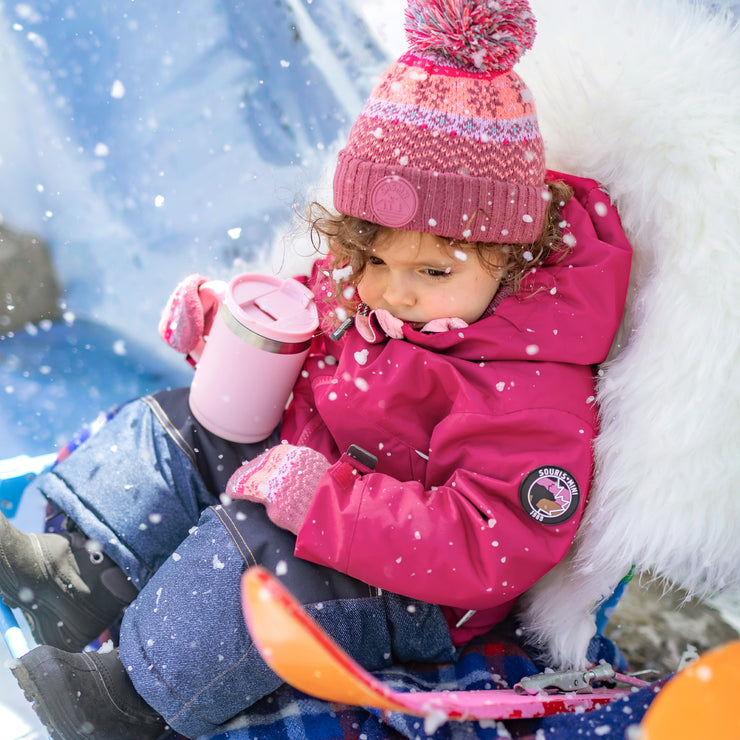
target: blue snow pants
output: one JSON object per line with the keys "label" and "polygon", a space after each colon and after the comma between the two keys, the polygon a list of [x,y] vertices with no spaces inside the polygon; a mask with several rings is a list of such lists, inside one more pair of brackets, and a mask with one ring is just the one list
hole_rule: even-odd
{"label": "blue snow pants", "polygon": [[279,440],[277,429],[269,439],[255,444],[229,443],[207,432],[189,414],[186,389],[179,389],[132,401],[64,461],[32,483],[106,552],[130,577],[140,592],[125,613],[120,632],[120,656],[138,692],[177,732],[189,738],[208,737],[281,685],[281,681],[263,662],[251,640],[241,612],[239,584],[245,568],[258,563],[277,575],[314,617],[356,660],[372,671],[405,661],[439,662],[453,660],[455,651],[440,607],[379,590],[343,574],[294,557],[295,536],[271,523],[262,506],[246,501],[221,502],[218,498],[233,470]]}

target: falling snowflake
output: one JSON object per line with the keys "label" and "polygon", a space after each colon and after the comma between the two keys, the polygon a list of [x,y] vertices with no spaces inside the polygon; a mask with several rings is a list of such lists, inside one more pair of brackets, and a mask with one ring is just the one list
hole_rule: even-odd
{"label": "falling snowflake", "polygon": [[115,80],[112,85],[110,91],[110,96],[116,99],[122,99],[125,95],[125,87],[123,83],[119,80]]}
{"label": "falling snowflake", "polygon": [[336,282],[340,282],[349,279],[352,274],[353,270],[352,266],[345,266],[347,267],[334,269],[332,272],[332,279]]}

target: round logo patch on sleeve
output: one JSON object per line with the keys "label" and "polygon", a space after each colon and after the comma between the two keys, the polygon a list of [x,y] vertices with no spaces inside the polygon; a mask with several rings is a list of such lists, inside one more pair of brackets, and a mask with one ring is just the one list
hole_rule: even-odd
{"label": "round logo patch on sleeve", "polygon": [[574,515],[580,502],[580,490],[574,477],[563,468],[551,466],[543,466],[532,471],[524,478],[519,491],[519,500],[526,514],[536,521],[546,525],[555,525],[566,521]]}

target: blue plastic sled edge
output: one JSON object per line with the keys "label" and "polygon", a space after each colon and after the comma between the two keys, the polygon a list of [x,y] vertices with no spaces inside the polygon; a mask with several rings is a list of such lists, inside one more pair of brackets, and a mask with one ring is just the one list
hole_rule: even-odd
{"label": "blue plastic sled edge", "polygon": [[26,455],[21,455],[4,460],[0,460],[0,508],[7,518],[11,518],[16,514],[24,490],[31,480],[46,470],[52,467],[57,457],[57,453],[51,453],[33,457]]}

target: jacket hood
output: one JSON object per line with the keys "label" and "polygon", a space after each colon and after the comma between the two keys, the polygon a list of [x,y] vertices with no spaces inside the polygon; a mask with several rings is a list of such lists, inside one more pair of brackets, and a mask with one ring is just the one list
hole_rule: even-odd
{"label": "jacket hood", "polygon": [[605,192],[594,181],[550,171],[549,179],[564,181],[574,189],[574,196],[563,209],[564,239],[571,248],[564,258],[557,254],[547,265],[547,269],[535,269],[524,279],[520,292],[502,299],[494,313],[465,328],[430,334],[417,331],[405,324],[403,328],[405,339],[430,350],[473,361],[504,360],[526,360],[564,362],[585,365],[597,364],[605,360],[621,318],[625,303],[631,259],[631,247],[622,229],[618,215]]}

